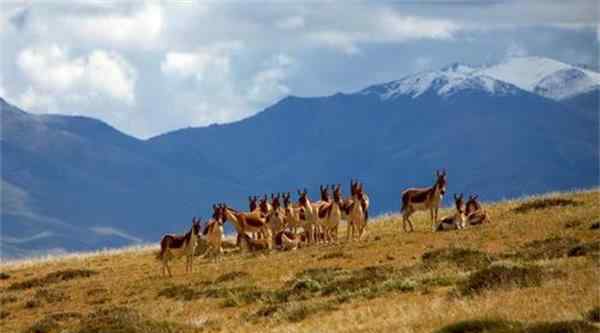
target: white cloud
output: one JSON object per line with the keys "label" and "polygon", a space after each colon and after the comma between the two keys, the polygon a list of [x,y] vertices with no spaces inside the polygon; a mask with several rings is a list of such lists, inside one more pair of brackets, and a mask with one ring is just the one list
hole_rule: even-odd
{"label": "white cloud", "polygon": [[350,55],[358,54],[360,50],[356,44],[361,38],[360,34],[356,33],[348,33],[340,31],[320,31],[311,35],[310,38],[316,42],[325,46],[333,48],[338,50],[345,54]]}
{"label": "white cloud", "polygon": [[279,20],[276,22],[276,26],[281,29],[289,30],[293,30],[303,28],[305,24],[305,22],[304,17],[300,16],[290,16]]}
{"label": "white cloud", "polygon": [[64,101],[70,103],[96,97],[100,95],[116,100],[131,106],[135,104],[135,93],[136,71],[125,59],[115,52],[109,52],[102,50],[94,50],[89,55],[80,57],[70,57],[68,49],[62,48],[57,45],[24,49],[18,56],[17,65],[27,78],[30,84],[26,91],[22,93],[19,99],[21,106],[28,108],[43,107],[48,108],[54,104]]}
{"label": "white cloud", "polygon": [[253,84],[248,94],[249,99],[254,102],[263,103],[273,101],[282,96],[290,93],[290,88],[282,82],[287,78],[287,74],[283,68],[271,68],[258,72],[253,79]]}
{"label": "white cloud", "polygon": [[91,39],[103,42],[116,43],[131,46],[131,44],[138,46],[151,46],[159,37],[164,25],[163,11],[161,6],[155,3],[149,3],[138,10],[131,13],[110,13],[106,15],[73,15],[65,16],[62,21],[70,31],[83,39],[87,40]]}
{"label": "white cloud", "polygon": [[218,43],[208,47],[200,48],[192,52],[168,52],[165,57],[160,66],[163,74],[183,78],[194,76],[199,80],[212,73],[220,73],[225,76],[230,71],[230,59],[233,52],[240,50],[242,46],[241,42],[234,41],[226,43]]}
{"label": "white cloud", "polygon": [[4,87],[4,85],[2,75],[0,75],[0,97],[6,98],[7,93]]}
{"label": "white cloud", "polygon": [[308,37],[316,42],[329,47],[334,48],[348,55],[352,55],[360,53],[360,49],[359,44],[374,43],[397,43],[420,39],[432,39],[443,40],[453,38],[454,34],[461,29],[461,26],[449,20],[435,19],[412,16],[403,16],[389,10],[377,10],[369,16],[362,26],[349,27],[345,27],[335,30],[323,30],[314,32]]}
{"label": "white cloud", "polygon": [[421,71],[428,69],[432,62],[432,58],[424,56],[422,56],[415,59],[415,66],[416,70]]}
{"label": "white cloud", "polygon": [[505,56],[506,58],[517,57],[527,56],[528,54],[527,50],[521,45],[513,41],[508,47],[506,51]]}
{"label": "white cloud", "polygon": [[[402,16],[390,11],[381,11],[378,16],[377,21],[379,25],[378,29],[382,40],[397,41],[401,41],[415,39],[448,39],[452,38],[454,33],[460,29],[459,25],[449,20],[424,18],[412,16]],[[376,35],[375,39],[379,39]]]}
{"label": "white cloud", "polygon": [[141,243],[142,239],[138,238],[118,229],[110,227],[92,227],[91,230],[98,235],[103,236],[116,236],[137,243]]}
{"label": "white cloud", "polygon": [[265,104],[276,100],[290,93],[291,90],[287,84],[285,83],[290,74],[291,68],[296,61],[287,54],[280,53],[272,57],[272,59],[266,64],[264,69],[256,73],[252,80],[252,84],[247,95],[249,100],[254,103]]}

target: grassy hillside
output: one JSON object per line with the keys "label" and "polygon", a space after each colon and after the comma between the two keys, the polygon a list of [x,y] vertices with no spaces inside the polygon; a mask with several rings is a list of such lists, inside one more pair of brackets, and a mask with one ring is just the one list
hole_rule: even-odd
{"label": "grassy hillside", "polygon": [[329,332],[333,331],[356,332],[450,332],[513,331],[564,331],[569,328],[579,332],[598,331],[599,309],[600,192],[595,190],[573,193],[561,193],[484,205],[493,220],[492,224],[453,232],[431,233],[427,213],[415,214],[417,231],[409,234],[401,232],[400,216],[392,215],[374,219],[370,225],[368,241],[311,247],[292,252],[243,255],[231,252],[218,264],[201,258],[196,260],[193,274],[184,274],[184,260],[174,263],[174,278],[161,278],[159,262],[154,259],[156,248],[107,253],[40,262],[23,262],[1,265],[0,288],[0,332],[9,332],[171,332],[231,331],[238,332]]}

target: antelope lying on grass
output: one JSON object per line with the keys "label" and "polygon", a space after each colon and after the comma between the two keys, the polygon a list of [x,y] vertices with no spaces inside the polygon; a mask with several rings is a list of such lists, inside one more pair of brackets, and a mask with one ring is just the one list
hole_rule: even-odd
{"label": "antelope lying on grass", "polygon": [[296,234],[287,230],[283,230],[278,233],[274,236],[274,247],[285,251],[288,250],[295,250],[300,247],[302,243],[305,239],[304,235]]}
{"label": "antelope lying on grass", "polygon": [[460,229],[464,229],[466,226],[466,218],[464,208],[463,194],[462,193],[458,196],[454,193],[454,199],[455,203],[456,213],[450,216],[442,218],[436,227],[436,231],[456,230]]}
{"label": "antelope lying on grass", "polygon": [[186,272],[194,270],[192,264],[200,230],[200,219],[196,220],[195,216],[192,221],[191,229],[183,236],[168,234],[163,236],[160,243],[161,249],[157,257],[162,263],[161,270],[163,277],[167,271],[170,278],[172,275],[168,262],[171,260],[184,256],[186,257]]}
{"label": "antelope lying on grass", "polygon": [[478,196],[476,195],[470,195],[468,200],[466,204],[466,209],[465,213],[466,215],[468,225],[475,225],[487,223],[491,222],[488,215],[477,200]]}
{"label": "antelope lying on grass", "polygon": [[273,238],[271,232],[269,228],[267,228],[263,238],[259,239],[253,239],[245,233],[239,234],[240,248],[244,251],[248,251],[250,252],[260,250],[271,250],[273,245]]}
{"label": "antelope lying on grass", "polygon": [[436,171],[436,181],[433,186],[426,188],[410,188],[402,192],[402,205],[401,212],[403,216],[403,228],[406,233],[407,230],[406,223],[407,221],[411,231],[415,231],[410,217],[414,213],[421,210],[429,210],[432,222],[432,230],[435,231],[438,214],[439,205],[446,190],[447,180],[445,171]]}

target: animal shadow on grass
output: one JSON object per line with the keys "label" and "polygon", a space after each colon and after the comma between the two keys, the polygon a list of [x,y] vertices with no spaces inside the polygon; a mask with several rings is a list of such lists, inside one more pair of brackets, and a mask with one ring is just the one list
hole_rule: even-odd
{"label": "animal shadow on grass", "polygon": [[588,333],[599,332],[600,329],[586,322],[578,320],[568,321],[528,323],[501,319],[487,318],[476,319],[460,321],[446,326],[434,332],[437,333]]}
{"label": "animal shadow on grass", "polygon": [[422,255],[422,261],[424,266],[428,268],[437,268],[443,265],[453,265],[464,270],[471,270],[484,268],[490,265],[496,258],[490,254],[476,250],[464,248],[447,248],[443,249],[440,249],[427,252]]}
{"label": "animal shadow on grass", "polygon": [[41,278],[35,278],[11,284],[8,288],[8,290],[17,290],[30,289],[30,288],[46,286],[52,284],[79,278],[86,278],[91,276],[97,274],[97,272],[92,270],[84,269],[70,269],[66,270],[63,270],[50,273]]}
{"label": "animal shadow on grass", "polygon": [[189,331],[189,327],[170,322],[150,320],[141,315],[136,311],[132,309],[124,307],[116,307],[97,310],[84,317],[77,313],[62,313],[50,315],[35,323],[25,332],[31,333],[60,331],[61,325],[59,323],[73,319],[78,319],[78,323],[74,329],[69,330],[69,332],[78,333],[101,333],[150,332],[172,333]]}
{"label": "animal shadow on grass", "polygon": [[549,208],[555,207],[576,206],[580,206],[584,204],[582,203],[571,199],[557,198],[542,198],[540,199],[535,199],[527,201],[512,209],[513,212],[523,214],[531,211]]}
{"label": "animal shadow on grass", "polygon": [[468,296],[482,293],[486,291],[498,289],[523,288],[540,286],[547,276],[541,267],[531,265],[527,266],[523,266],[507,262],[497,262],[485,268],[474,272],[463,282],[458,286],[457,290],[461,295]]}

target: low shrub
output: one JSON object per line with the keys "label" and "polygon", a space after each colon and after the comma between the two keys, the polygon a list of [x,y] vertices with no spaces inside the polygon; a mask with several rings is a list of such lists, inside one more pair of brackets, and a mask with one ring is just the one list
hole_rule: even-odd
{"label": "low shrub", "polygon": [[498,263],[472,273],[459,287],[459,292],[464,295],[476,294],[488,290],[507,288],[520,288],[538,286],[542,283],[544,276],[543,270],[537,266],[521,266],[508,263]]}
{"label": "low shrub", "polygon": [[247,272],[237,271],[232,271],[234,272],[225,273],[219,276],[215,281],[215,283],[220,283],[224,282],[231,281],[238,279],[246,278],[250,276]]}

